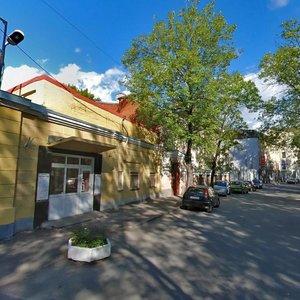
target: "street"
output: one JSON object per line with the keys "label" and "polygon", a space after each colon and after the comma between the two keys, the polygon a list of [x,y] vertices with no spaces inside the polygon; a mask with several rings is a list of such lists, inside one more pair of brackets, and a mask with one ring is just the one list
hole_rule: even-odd
{"label": "street", "polygon": [[[233,194],[227,197],[221,197],[221,206],[210,214],[201,211],[183,210],[178,207],[171,212],[140,227],[121,231],[112,236],[112,254],[110,258],[91,264],[68,261],[65,256],[66,248],[65,241],[69,233],[67,229],[53,232],[49,237],[49,245],[42,244],[38,239],[42,232],[36,232],[36,242],[30,246],[35,255],[31,256],[27,253],[22,253],[22,247],[26,242],[26,236],[18,241],[19,252],[10,254],[9,250],[14,241],[0,244],[0,299],[117,299],[267,299],[300,299],[300,185],[291,185],[283,184],[277,186],[269,185],[260,190],[245,195]],[[9,263],[13,254],[19,265],[16,269]]]}

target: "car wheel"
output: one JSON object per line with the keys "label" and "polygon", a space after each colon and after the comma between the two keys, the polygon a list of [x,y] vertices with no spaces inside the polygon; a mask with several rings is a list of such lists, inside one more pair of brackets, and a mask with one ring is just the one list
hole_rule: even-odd
{"label": "car wheel", "polygon": [[180,208],[183,209],[187,209],[187,206],[185,205],[181,205]]}
{"label": "car wheel", "polygon": [[208,209],[207,207],[206,212],[211,213],[212,213],[213,209],[213,205],[211,204],[209,204]]}

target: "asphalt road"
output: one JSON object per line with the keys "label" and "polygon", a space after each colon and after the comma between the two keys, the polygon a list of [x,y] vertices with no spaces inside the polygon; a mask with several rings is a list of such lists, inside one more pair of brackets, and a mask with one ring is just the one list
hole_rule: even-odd
{"label": "asphalt road", "polygon": [[[112,254],[110,258],[91,264],[68,261],[60,254],[67,247],[60,242],[65,233],[51,237],[51,247],[57,247],[57,251],[50,251],[38,244],[31,246],[36,252],[36,260],[29,261],[14,269],[14,273],[0,278],[0,299],[73,299],[77,300],[110,299],[222,299],[257,299],[261,300],[280,299],[300,299],[300,185],[267,186],[262,190],[244,195],[235,194],[221,198],[221,206],[211,214],[200,211],[182,210],[178,208],[166,215],[140,227],[126,230],[112,237]],[[10,266],[1,264],[2,273],[8,274]]]}

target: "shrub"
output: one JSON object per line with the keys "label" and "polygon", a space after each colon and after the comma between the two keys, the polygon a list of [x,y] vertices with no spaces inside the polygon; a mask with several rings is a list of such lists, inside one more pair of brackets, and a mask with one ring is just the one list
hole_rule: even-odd
{"label": "shrub", "polygon": [[107,242],[105,235],[101,232],[96,230],[94,230],[87,228],[81,228],[71,233],[72,245],[75,246],[89,248],[93,248],[105,245]]}

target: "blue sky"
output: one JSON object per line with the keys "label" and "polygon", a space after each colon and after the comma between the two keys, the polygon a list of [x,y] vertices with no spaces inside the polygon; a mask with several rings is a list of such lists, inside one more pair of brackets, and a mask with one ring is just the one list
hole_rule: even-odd
{"label": "blue sky", "polygon": [[[2,0],[0,17],[8,21],[8,34],[15,29],[21,29],[25,34],[25,40],[19,45],[21,49],[11,46],[7,47],[5,60],[6,68],[3,81],[3,90],[32,77],[44,73],[32,60],[36,61],[59,80],[66,83],[78,84],[89,89],[104,100],[111,101],[111,94],[121,87],[116,82],[124,74],[121,59],[125,52],[131,45],[131,40],[140,35],[149,33],[152,29],[155,21],[154,16],[158,21],[166,18],[168,12],[173,10],[177,11],[181,8],[186,6],[186,0],[78,0],[74,1],[66,0],[22,0],[6,1]],[[280,24],[291,18],[300,18],[300,0],[216,0],[216,10],[221,11],[229,24],[236,24],[237,28],[234,37],[235,47],[244,50],[239,58],[231,66],[232,70],[237,70],[250,78],[257,74],[259,61],[269,51],[274,52],[280,44],[279,35],[281,31]],[[202,0],[200,4],[201,8],[207,1]]]}

